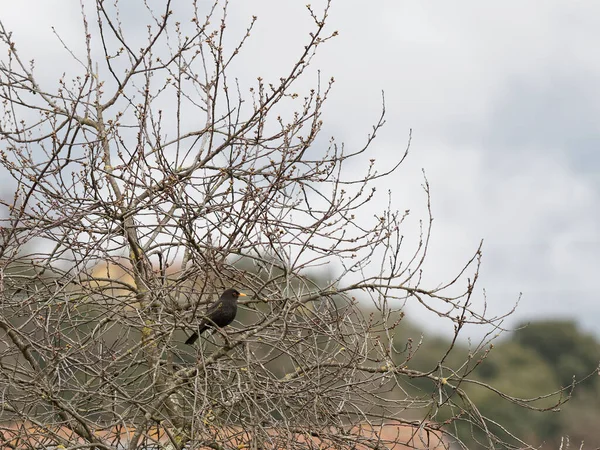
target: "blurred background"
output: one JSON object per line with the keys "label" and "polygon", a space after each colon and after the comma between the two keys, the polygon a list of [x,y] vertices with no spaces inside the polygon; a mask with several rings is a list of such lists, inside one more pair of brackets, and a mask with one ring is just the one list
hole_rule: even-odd
{"label": "blurred background", "polygon": [[[594,371],[600,358],[600,306],[595,279],[600,268],[600,70],[596,47],[600,39],[600,3],[590,1],[525,3],[512,0],[494,4],[469,0],[461,2],[357,1],[334,1],[328,28],[340,33],[323,47],[312,63],[313,72],[303,79],[307,86],[335,77],[336,82],[325,111],[323,141],[333,136],[350,151],[362,147],[382,111],[382,90],[385,94],[386,124],[365,159],[375,158],[380,171],[404,152],[412,129],[411,153],[395,179],[383,181],[378,189],[391,192],[393,204],[399,211],[412,210],[405,232],[409,239],[418,236],[418,219],[426,219],[426,202],[422,187],[425,175],[430,184],[434,222],[426,272],[427,280],[446,281],[475,251],[483,238],[483,262],[476,301],[491,316],[503,315],[519,304],[503,325],[509,330],[496,341],[494,350],[474,375],[512,395],[532,398],[570,384],[574,377],[583,381],[561,413],[538,414],[500,401],[488,391],[479,399],[475,387],[471,394],[484,414],[495,417],[522,438],[545,448],[558,448],[562,436],[570,435],[574,442],[598,443],[600,385]],[[258,23],[234,69],[243,86],[258,78],[278,79],[306,44],[310,18],[303,3],[262,0],[247,2],[237,0],[229,8],[232,43],[241,37],[254,14]],[[34,60],[39,79],[53,84],[63,73],[79,69],[60,39],[83,52],[84,44],[79,5],[58,0],[33,0],[0,4],[0,13],[25,58]],[[418,305],[405,304],[405,333],[396,340],[423,339],[423,347],[413,362],[426,370],[447,350],[452,329]],[[480,339],[489,329],[467,327],[454,351],[459,363],[468,352],[469,339]],[[2,174],[2,196],[13,196],[8,174]],[[135,19],[135,7],[121,4],[122,13]],[[142,26],[127,32],[144,40],[146,31]],[[317,10],[324,2],[311,5]]]}

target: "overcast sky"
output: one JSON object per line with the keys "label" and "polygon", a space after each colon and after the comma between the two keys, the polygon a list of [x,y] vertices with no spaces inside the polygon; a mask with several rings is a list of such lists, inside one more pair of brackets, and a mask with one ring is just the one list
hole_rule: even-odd
{"label": "overcast sky", "polygon": [[[367,2],[334,0],[329,19],[329,30],[339,30],[339,36],[324,47],[312,65],[326,78],[335,77],[336,85],[326,109],[324,133],[353,148],[361,146],[381,111],[381,90],[386,92],[387,123],[371,150],[382,166],[405,149],[410,128],[413,132],[412,151],[406,164],[396,176],[381,187],[393,190],[396,208],[423,212],[422,168],[432,186],[432,205],[435,219],[429,265],[433,278],[448,276],[474,252],[481,238],[485,240],[481,286],[486,288],[489,311],[495,315],[509,310],[522,291],[522,301],[510,323],[547,317],[576,318],[586,329],[599,334],[600,300],[594,280],[600,276],[600,63],[596,46],[600,41],[600,4],[596,1],[485,2],[470,0],[457,2],[385,0]],[[286,70],[306,41],[311,24],[303,2],[272,0],[231,0],[229,29],[243,31],[252,15],[258,16],[257,27],[240,61],[249,81],[259,76],[276,78]],[[50,72],[64,70],[70,58],[52,33],[52,25],[75,46],[80,33],[79,1],[32,0],[25,2],[1,2],[0,17],[11,31],[26,59],[36,58],[38,70],[46,65]],[[439,323],[414,306],[408,305],[409,315],[435,330]],[[129,7],[139,2],[122,2]],[[314,1],[315,10],[322,2]]]}

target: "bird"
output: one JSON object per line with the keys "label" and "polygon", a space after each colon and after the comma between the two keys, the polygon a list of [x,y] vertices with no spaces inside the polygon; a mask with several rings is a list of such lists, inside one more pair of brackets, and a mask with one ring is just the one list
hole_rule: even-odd
{"label": "bird", "polygon": [[237,290],[232,288],[224,291],[216,302],[208,308],[199,325],[198,332],[194,332],[184,343],[191,346],[207,328],[212,328],[216,327],[221,328],[230,324],[235,318],[237,311],[237,304],[238,298],[246,296],[246,294],[241,293]]}

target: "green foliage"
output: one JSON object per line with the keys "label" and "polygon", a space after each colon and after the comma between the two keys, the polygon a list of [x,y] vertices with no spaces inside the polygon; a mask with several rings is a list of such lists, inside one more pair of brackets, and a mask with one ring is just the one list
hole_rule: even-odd
{"label": "green foliage", "polygon": [[[600,356],[600,345],[591,335],[581,332],[574,322],[561,320],[552,320],[533,323],[515,332],[514,340],[522,346],[533,350],[543,358],[552,368],[562,386],[567,386],[571,384],[574,378],[578,381],[582,380],[591,373],[595,372]],[[594,384],[595,378],[589,378],[581,382],[587,389]]]}
{"label": "green foliage", "polygon": [[[393,339],[393,361],[395,365],[450,378],[453,373],[484,383],[509,396],[526,400],[520,404],[505,399],[495,392],[474,383],[462,382],[459,388],[464,389],[481,415],[491,419],[485,425],[502,439],[519,447],[519,443],[502,430],[508,430],[516,437],[531,445],[549,449],[560,448],[560,437],[569,435],[576,449],[581,441],[600,442],[600,434],[596,426],[600,421],[600,383],[596,374],[600,352],[600,344],[592,335],[582,332],[572,321],[548,320],[524,325],[511,335],[476,353],[468,346],[458,342],[448,351],[451,344],[448,339],[424,334],[417,325],[404,317],[392,336],[377,332],[378,311],[364,309],[365,317],[374,315],[370,338],[372,343],[387,346],[387,338]],[[93,302],[70,298],[67,292],[62,301],[47,305],[46,321],[50,324],[59,323],[58,316],[68,313],[72,323],[80,325],[66,329],[62,328],[58,334],[65,342],[49,339],[48,343],[68,356],[69,350],[68,342],[83,342],[90,346],[94,343],[83,340],[100,321]],[[287,320],[315,327],[325,326],[326,312],[341,313],[344,305],[340,298],[333,297],[327,305],[312,301]],[[236,320],[228,332],[242,331],[274,313],[273,306],[266,297],[250,302],[243,302]],[[279,377],[295,372],[295,364],[283,353],[259,341],[248,343],[252,351],[273,356],[264,368]],[[452,408],[452,402],[468,409],[456,393],[446,387],[442,392],[451,399],[435,412],[412,406],[406,412],[406,418],[434,417],[437,421],[452,419],[457,408]],[[439,396],[441,387],[428,378],[409,379],[403,376],[398,382],[413,397],[425,399]],[[489,443],[483,440],[485,434],[460,419],[453,421],[454,429],[468,448],[489,448]],[[97,330],[109,347],[120,340],[140,340],[118,323],[111,322]],[[559,400],[559,395],[543,398],[537,398],[570,386],[575,378],[577,382],[572,399],[560,408],[560,412],[539,412],[530,408],[548,409]],[[10,319],[19,325],[32,315],[27,305],[17,303],[18,307]],[[325,333],[315,335],[317,350],[339,345]],[[202,341],[203,351],[212,352],[222,338],[217,334]],[[310,277],[315,290],[328,284],[327,274],[315,274]],[[134,368],[125,359],[122,365],[124,380],[131,369],[142,375],[146,369],[142,366]],[[95,409],[94,398],[78,399],[82,409],[93,413]],[[9,267],[14,273],[31,275],[32,267],[24,265]],[[302,288],[297,280],[282,278],[290,290]],[[194,358],[194,351],[180,344],[186,359],[190,363]],[[174,341],[181,342],[186,338],[183,330]],[[249,261],[242,261],[245,271],[252,268]],[[86,377],[83,371],[75,371],[73,376]],[[400,315],[396,314],[387,320],[400,321]],[[398,391],[389,395],[401,395]]]}
{"label": "green foliage", "polygon": [[[558,390],[560,386],[552,368],[543,358],[532,349],[524,348],[514,341],[508,341],[498,345],[474,373],[474,378],[482,381],[509,396],[526,400],[527,407],[548,408],[557,402],[559,396],[534,400],[534,399]],[[540,413],[504,399],[494,392],[477,385],[467,385],[465,389],[482,414],[504,427],[517,437],[531,444],[540,445],[544,439],[555,438],[560,428],[558,415],[551,413]],[[504,440],[516,444],[499,426],[493,423],[488,423],[488,427]]]}
{"label": "green foliage", "polygon": [[[413,369],[424,371],[434,370],[446,376],[453,371],[462,374],[472,370],[468,378],[484,383],[509,396],[524,400],[525,407],[503,398],[493,391],[473,383],[465,382],[461,385],[481,415],[492,419],[486,425],[496,434],[519,448],[523,445],[502,431],[503,427],[528,444],[550,449],[560,448],[560,438],[568,435],[573,443],[600,441],[596,424],[600,422],[600,412],[597,406],[600,401],[600,384],[597,376],[588,376],[596,370],[600,356],[600,345],[594,337],[581,331],[574,322],[558,320],[537,322],[522,327],[511,335],[495,343],[493,348],[487,347],[488,353],[469,354],[470,347],[457,343],[439,368],[439,362],[450,346],[450,340],[439,337],[424,336],[416,326],[403,323],[403,331],[395,338],[395,348],[403,350],[397,353],[396,363],[402,363]],[[469,448],[488,448],[490,443],[482,440],[485,434],[459,419],[454,424],[454,429]],[[424,396],[437,396],[440,388],[428,379],[400,380],[407,385],[407,389]],[[578,382],[571,400],[560,407],[560,411],[537,411],[530,408],[549,409],[561,399],[561,393],[537,399],[571,385],[574,377]],[[447,403],[437,412],[436,420],[450,420],[457,409]],[[461,404],[461,398],[446,388],[445,393],[451,396],[451,401]],[[570,395],[568,389],[562,392],[563,399]]]}

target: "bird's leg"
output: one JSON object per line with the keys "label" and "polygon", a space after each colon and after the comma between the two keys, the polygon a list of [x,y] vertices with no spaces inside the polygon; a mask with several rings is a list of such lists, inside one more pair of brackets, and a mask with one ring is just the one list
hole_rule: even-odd
{"label": "bird's leg", "polygon": [[216,328],[216,330],[220,333],[224,340],[227,347],[231,347],[231,342],[229,338],[227,333],[225,332],[223,328]]}

